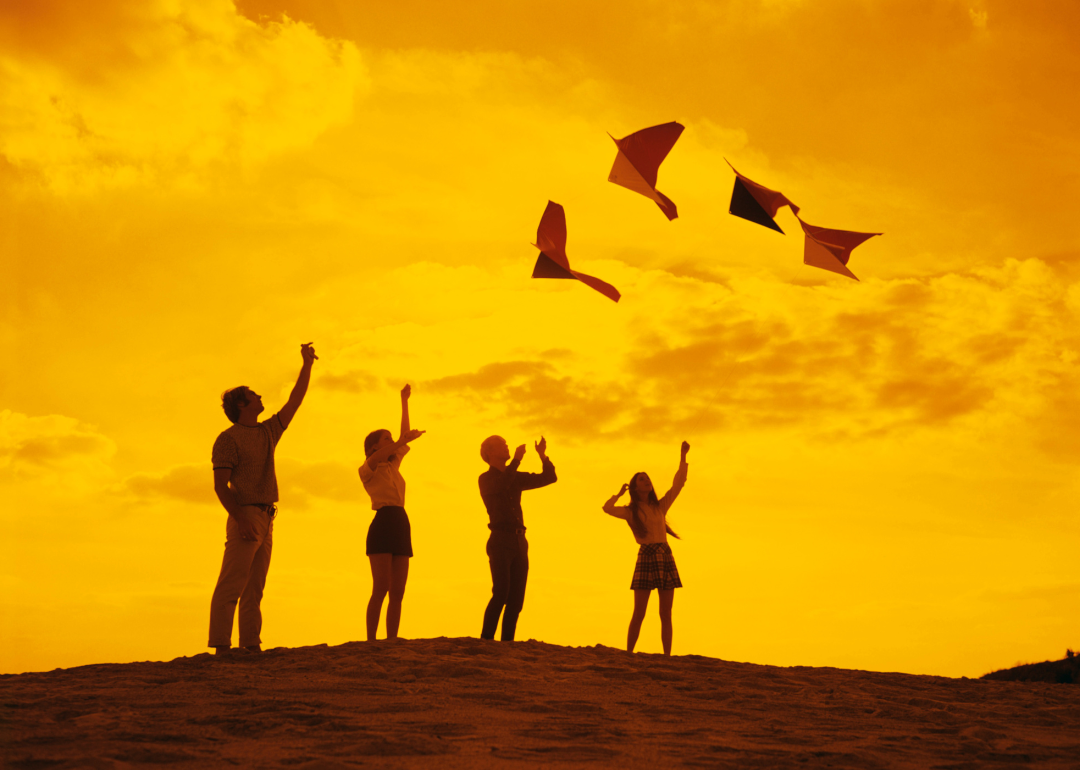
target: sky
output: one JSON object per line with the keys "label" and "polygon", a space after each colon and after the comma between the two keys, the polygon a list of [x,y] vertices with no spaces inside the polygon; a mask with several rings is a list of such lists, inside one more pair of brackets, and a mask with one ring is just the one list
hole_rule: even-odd
{"label": "sky", "polygon": [[[227,516],[213,495],[210,448],[227,423],[218,394],[243,383],[263,394],[269,415],[283,404],[300,368],[299,343],[313,341],[319,356],[306,400],[277,448],[281,502],[264,608],[264,647],[360,640],[371,577],[362,548],[372,512],[357,475],[368,431],[398,426],[399,388],[412,384],[412,426],[427,430],[403,466],[415,549],[400,630],[404,637],[477,636],[490,590],[478,445],[491,433],[531,447],[522,469],[540,470],[532,443],[545,435],[560,481],[524,496],[532,572],[517,636],[566,645],[625,645],[636,545],[626,524],[603,514],[601,504],[641,469],[666,491],[683,439],[691,443],[689,481],[670,513],[683,588],[675,593],[675,652],[781,666],[808,665],[972,677],[1021,662],[1058,658],[1079,643],[1077,539],[1080,534],[1080,220],[1080,101],[1068,98],[1080,76],[1080,5],[1034,0],[658,0],[367,4],[342,0],[121,0],[0,3],[0,566],[0,673],[202,653]],[[885,234],[858,247],[849,263],[859,282],[802,264],[802,234],[787,208],[776,217],[786,236],[727,214],[733,178],[725,159],[753,180],[786,194],[811,224]],[[658,187],[679,206],[671,223],[649,199],[607,182],[618,136],[675,119],[687,128],[660,170]],[[570,265],[619,287],[618,305],[578,282],[531,280],[536,227],[549,199],[566,207]],[[637,649],[661,650],[655,598]]]}

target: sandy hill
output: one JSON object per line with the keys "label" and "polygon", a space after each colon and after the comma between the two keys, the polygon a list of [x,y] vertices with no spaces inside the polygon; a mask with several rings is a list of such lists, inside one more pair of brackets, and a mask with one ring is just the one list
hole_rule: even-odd
{"label": "sandy hill", "polygon": [[218,658],[205,654],[163,662],[100,665],[0,677],[0,750],[4,768],[246,767],[324,770],[364,767],[426,768],[549,767],[868,768],[986,768],[1028,766],[1074,768],[1080,766],[1080,686],[975,680],[817,668],[783,668],[736,663],[696,656],[631,655],[608,647],[568,648],[535,642],[506,643],[442,638],[269,650],[262,654]]}

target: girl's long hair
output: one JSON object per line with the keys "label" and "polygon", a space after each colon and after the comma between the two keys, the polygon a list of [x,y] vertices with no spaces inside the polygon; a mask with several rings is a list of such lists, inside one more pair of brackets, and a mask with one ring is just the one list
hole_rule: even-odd
{"label": "girl's long hair", "polygon": [[[638,471],[631,479],[629,485],[630,505],[628,522],[632,531],[636,537],[641,538],[647,536],[644,514],[641,510],[642,499],[636,490],[635,483],[639,476],[646,474]],[[653,506],[659,506],[659,501],[653,488],[645,499]],[[682,538],[665,523],[666,532],[677,539]]]}

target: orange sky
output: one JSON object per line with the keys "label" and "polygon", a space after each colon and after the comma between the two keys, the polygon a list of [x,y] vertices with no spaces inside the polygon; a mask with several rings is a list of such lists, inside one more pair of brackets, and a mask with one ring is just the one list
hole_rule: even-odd
{"label": "orange sky", "polygon": [[[1080,265],[1078,103],[1080,7],[1065,3],[928,0],[758,0],[540,4],[397,2],[380,6],[335,0],[107,0],[93,5],[54,0],[0,5],[0,347],[6,363],[0,383],[0,672],[200,653],[226,518],[213,496],[209,449],[225,422],[217,394],[243,382],[261,391],[271,411],[283,403],[299,367],[298,343],[314,340],[320,356],[307,399],[278,449],[282,506],[264,609],[267,646],[358,640],[370,579],[362,544],[371,513],[356,474],[368,430],[396,425],[397,389],[411,381],[413,426],[427,429],[405,467],[415,552],[401,629],[405,637],[477,635],[488,592],[485,516],[476,488],[479,440],[495,431],[517,444],[545,435],[561,481],[524,499],[533,567],[518,636],[563,644],[624,644],[635,546],[628,529],[599,508],[638,469],[667,484],[684,438],[692,442],[690,481],[671,513],[683,583],[675,602],[675,651],[779,665],[820,665],[972,676],[1019,661],[1057,657],[1078,643],[1077,592]],[[858,248],[849,264],[861,283],[801,265],[802,235],[787,209],[777,215],[786,237],[726,214],[733,178],[724,157],[752,179],[789,195],[813,225],[886,233]],[[672,119],[687,129],[660,171],[659,188],[679,206],[672,223],[648,199],[606,182],[617,136]],[[613,283],[624,295],[618,306],[576,282],[530,280],[536,226],[549,198],[566,206],[571,266]],[[638,649],[660,649],[654,606]]]}

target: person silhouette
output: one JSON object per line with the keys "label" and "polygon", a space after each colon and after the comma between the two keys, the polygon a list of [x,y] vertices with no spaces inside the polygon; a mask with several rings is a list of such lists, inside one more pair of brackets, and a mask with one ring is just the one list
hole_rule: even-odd
{"label": "person silhouette", "polygon": [[488,513],[490,534],[486,547],[492,579],[492,595],[484,614],[481,638],[493,640],[502,614],[502,641],[513,641],[519,616],[523,606],[529,568],[528,549],[521,505],[522,491],[548,486],[558,480],[554,466],[546,454],[546,441],[543,437],[534,445],[542,464],[542,472],[538,474],[517,471],[526,451],[525,445],[518,446],[511,462],[507,441],[495,434],[481,443],[481,456],[490,468],[479,476],[480,493]]}
{"label": "person silhouette", "polygon": [[230,650],[234,617],[239,602],[239,647],[251,652],[261,652],[261,602],[271,557],[278,490],[274,462],[275,447],[301,404],[308,388],[313,362],[318,358],[311,343],[301,345],[302,365],[298,378],[284,407],[266,421],[258,422],[257,417],[264,409],[261,397],[247,386],[239,386],[226,391],[221,395],[223,411],[233,425],[218,436],[212,450],[215,493],[227,513],[225,550],[218,580],[211,599],[209,645],[219,654]]}
{"label": "person silhouette", "polygon": [[364,440],[365,460],[358,469],[361,482],[371,499],[372,509],[376,511],[367,533],[366,552],[369,558],[373,583],[366,614],[367,641],[375,641],[384,599],[389,595],[386,617],[387,640],[398,638],[402,602],[407,582],[410,559],[413,555],[410,520],[404,507],[405,481],[400,472],[401,463],[410,449],[408,444],[426,431],[410,429],[409,404],[411,386],[406,384],[401,391],[401,421],[399,437],[395,442],[390,431],[385,429],[373,430]]}
{"label": "person silhouette", "polygon": [[[672,625],[672,608],[675,588],[683,587],[666,535],[680,537],[667,525],[666,514],[685,484],[688,470],[686,457],[691,445],[684,441],[681,446],[680,462],[671,489],[659,500],[647,473],[639,472],[602,506],[605,513],[627,521],[640,547],[631,586],[634,591],[634,608],[627,635],[627,651],[633,653],[653,588],[658,591],[662,641],[665,656],[671,654],[673,630]],[[616,506],[616,502],[629,490],[631,503],[627,506]]]}

